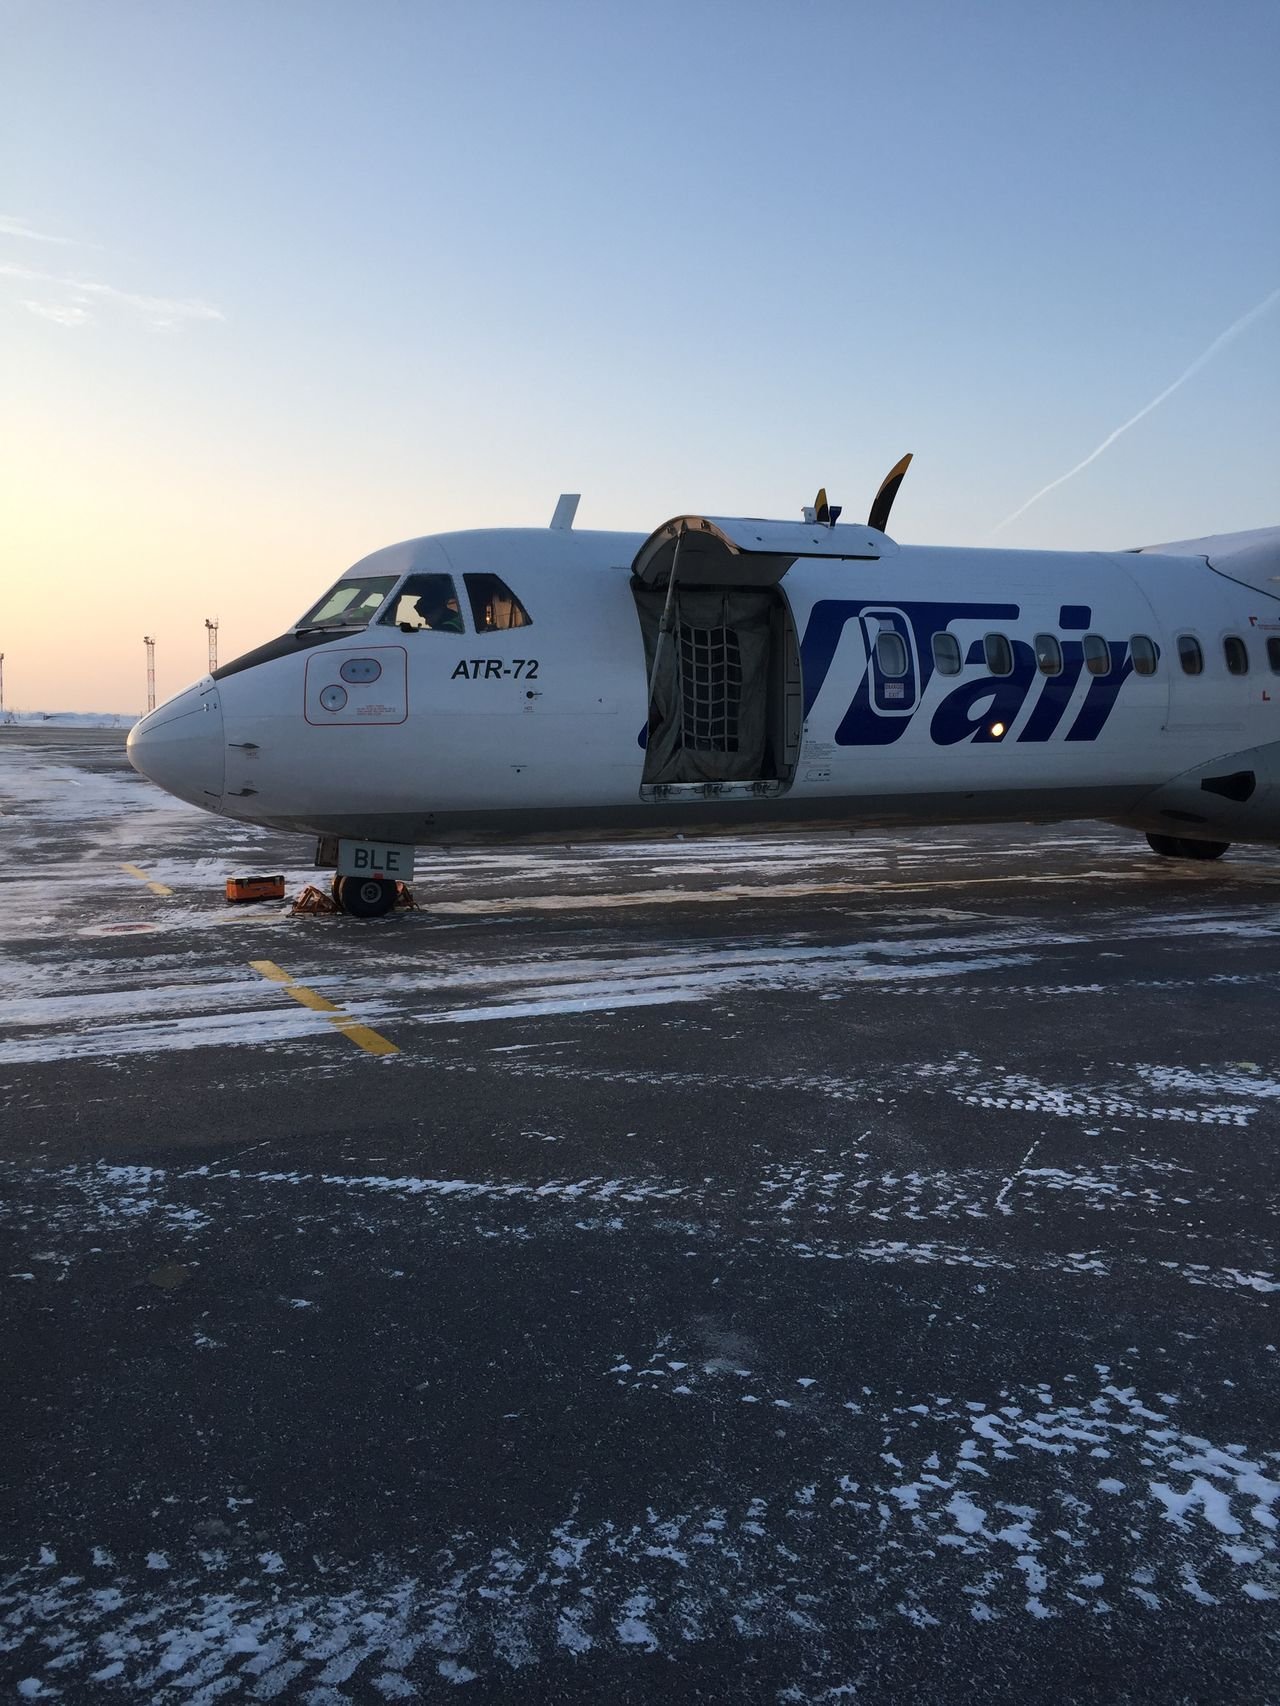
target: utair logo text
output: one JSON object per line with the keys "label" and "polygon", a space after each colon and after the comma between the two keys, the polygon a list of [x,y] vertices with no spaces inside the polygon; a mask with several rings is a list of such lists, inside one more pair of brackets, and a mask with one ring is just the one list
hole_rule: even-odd
{"label": "utair logo text", "polygon": [[[864,664],[854,694],[834,733],[837,745],[886,745],[898,741],[919,712],[935,669],[932,639],[955,623],[978,623],[988,630],[1018,621],[1019,607],[1013,604],[928,601],[891,605],[876,600],[819,600],[811,612],[800,647],[806,719],[826,682],[847,624],[857,621],[862,629]],[[1013,669],[1005,676],[982,675],[961,681],[935,705],[929,719],[929,738],[938,745],[994,743],[1012,726],[1040,682],[1039,693],[1016,741],[1041,744],[1059,733],[1084,667],[1081,640],[1065,637],[1061,640],[1062,670],[1054,676],[1040,673],[1032,646],[1020,639],[1010,640]],[[1067,742],[1095,741],[1107,721],[1123,683],[1134,670],[1128,640],[1109,640],[1110,663],[1106,673],[1090,676],[1088,690],[1062,736]],[[898,635],[907,655],[907,673],[885,676],[875,642],[886,629]],[[1090,606],[1062,606],[1058,626],[1064,636],[1089,630],[1093,616]],[[981,637],[970,641],[963,662],[973,664],[986,661]]]}

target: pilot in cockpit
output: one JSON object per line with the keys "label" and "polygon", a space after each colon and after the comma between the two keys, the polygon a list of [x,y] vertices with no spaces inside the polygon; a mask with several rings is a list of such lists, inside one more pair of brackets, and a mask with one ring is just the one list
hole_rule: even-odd
{"label": "pilot in cockpit", "polygon": [[457,599],[454,595],[442,602],[430,595],[425,595],[415,600],[414,609],[426,627],[433,630],[461,633],[465,630]]}
{"label": "pilot in cockpit", "polygon": [[465,630],[453,578],[449,574],[423,573],[409,576],[399,589],[389,608],[380,619],[382,623],[395,626],[405,633],[439,631],[462,634]]}

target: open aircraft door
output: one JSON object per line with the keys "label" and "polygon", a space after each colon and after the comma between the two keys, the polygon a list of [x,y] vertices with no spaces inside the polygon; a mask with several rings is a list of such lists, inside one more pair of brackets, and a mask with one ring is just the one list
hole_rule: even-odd
{"label": "open aircraft door", "polygon": [[632,565],[632,584],[644,640],[649,705],[642,799],[753,797],[785,793],[796,771],[803,730],[803,689],[796,627],[780,582],[801,557],[879,558],[885,539],[868,529],[805,522],[799,524],[686,515],[665,523],[643,544]]}

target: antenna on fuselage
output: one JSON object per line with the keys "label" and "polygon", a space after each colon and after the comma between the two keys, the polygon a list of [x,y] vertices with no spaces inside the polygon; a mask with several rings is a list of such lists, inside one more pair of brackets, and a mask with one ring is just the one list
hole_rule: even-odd
{"label": "antenna on fuselage", "polygon": [[817,524],[833,528],[842,512],[842,505],[829,505],[825,486],[819,490],[812,506],[805,506],[802,510],[802,517],[806,523]]}
{"label": "antenna on fuselage", "polygon": [[560,494],[550,525],[550,529],[565,531],[572,530],[581,494],[567,494]]}

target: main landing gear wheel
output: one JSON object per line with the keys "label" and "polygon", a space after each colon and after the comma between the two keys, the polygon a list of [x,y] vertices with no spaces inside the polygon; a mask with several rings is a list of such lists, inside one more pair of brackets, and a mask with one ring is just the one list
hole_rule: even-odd
{"label": "main landing gear wheel", "polygon": [[1228,851],[1230,843],[1197,840],[1149,833],[1146,838],[1152,850],[1161,856],[1205,861],[1218,859]]}
{"label": "main landing gear wheel", "polygon": [[396,901],[396,882],[376,878],[356,877],[338,877],[334,883],[334,900],[341,911],[351,916],[362,918],[382,917],[392,909]]}

